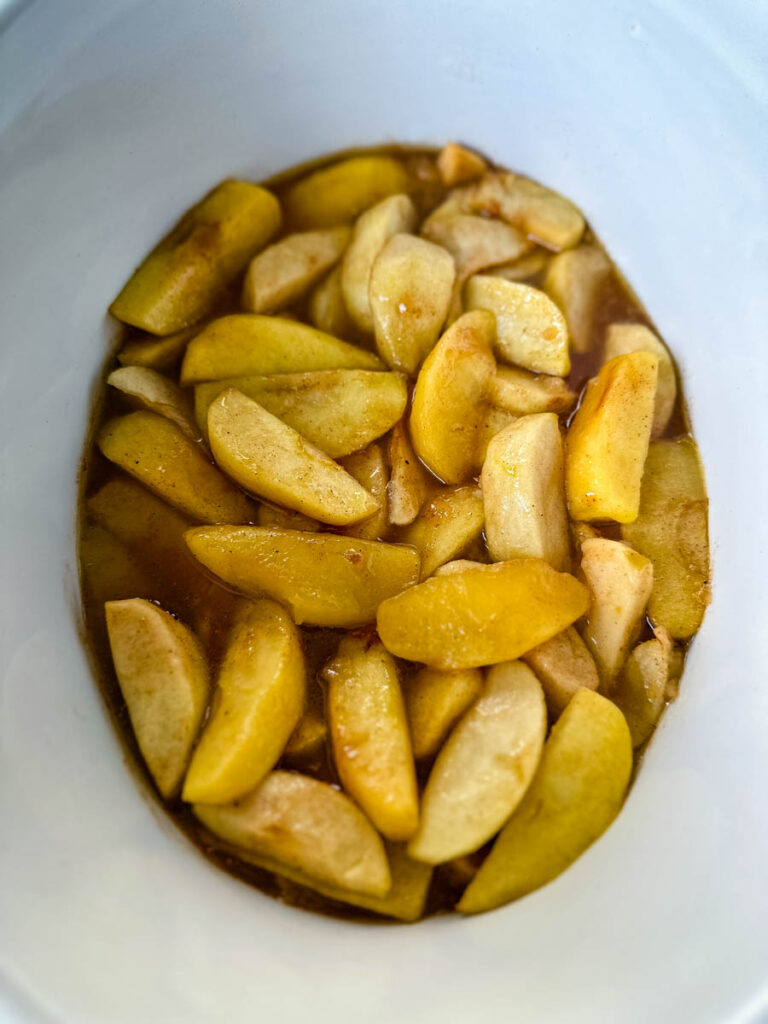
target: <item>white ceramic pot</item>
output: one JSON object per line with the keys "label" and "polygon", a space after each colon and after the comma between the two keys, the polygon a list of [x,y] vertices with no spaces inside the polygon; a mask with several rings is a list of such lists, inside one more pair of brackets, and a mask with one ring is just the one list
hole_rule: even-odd
{"label": "white ceramic pot", "polygon": [[[766,9],[747,0],[690,1],[405,0],[32,0],[11,23],[0,41],[5,139],[0,196],[2,251],[2,658],[2,996],[7,1020],[119,1024],[154,1022],[441,1024],[494,1020],[669,1024],[766,1020],[768,971],[768,776],[766,396],[766,245]],[[715,569],[714,600],[690,657],[679,700],[664,718],[623,812],[609,832],[562,878],[518,903],[476,919],[439,918],[412,927],[360,926],[291,910],[215,870],[174,828],[127,771],[78,638],[77,576],[73,546],[77,470],[89,403],[111,336],[104,309],[138,260],[189,203],[224,175],[262,176],[325,151],[388,140],[436,142],[462,139],[562,190],[581,204],[648,307],[680,361],[708,476]]]}

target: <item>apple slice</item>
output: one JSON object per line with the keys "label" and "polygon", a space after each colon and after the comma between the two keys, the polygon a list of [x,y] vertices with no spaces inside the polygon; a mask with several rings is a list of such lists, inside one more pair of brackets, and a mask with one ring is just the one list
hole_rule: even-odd
{"label": "apple slice", "polygon": [[229,285],[241,272],[248,262],[279,228],[282,218],[280,204],[274,195],[257,185],[241,181],[229,180],[221,183],[185,214],[174,228],[152,251],[134,273],[110,307],[110,311],[117,319],[158,335],[171,334],[195,323],[208,314]]}
{"label": "apple slice", "polygon": [[402,193],[390,196],[363,213],[355,223],[353,236],[343,260],[341,270],[341,287],[345,304],[351,318],[361,331],[373,333],[374,325],[369,294],[369,284],[373,265],[378,255],[390,238],[397,234],[413,231],[416,220],[416,210],[410,197]]}
{"label": "apple slice", "polygon": [[426,498],[429,486],[426,471],[413,450],[408,430],[404,422],[395,424],[390,436],[388,451],[390,466],[390,481],[388,487],[389,520],[394,525],[407,525],[416,518]]}
{"label": "apple slice", "polygon": [[306,294],[341,257],[352,235],[349,228],[341,226],[334,228],[290,234],[265,249],[252,260],[245,275],[242,297],[243,308],[255,313],[271,313],[288,306]]}
{"label": "apple slice", "polygon": [[545,290],[564,313],[568,326],[574,351],[580,353],[586,353],[599,343],[599,339],[593,337],[593,325],[599,291],[612,272],[611,263],[603,251],[597,246],[586,244],[571,250],[557,254],[551,260],[546,273],[543,286]]}
{"label": "apple slice", "polygon": [[456,557],[481,535],[483,528],[483,498],[478,488],[473,485],[455,488],[442,488],[432,495],[431,500],[424,505],[414,522],[399,532],[398,539],[417,548],[421,554],[422,562],[421,579],[427,578],[442,564]]}
{"label": "apple slice", "polygon": [[236,800],[254,788],[276,764],[302,714],[305,696],[305,669],[299,634],[287,613],[275,601],[264,599],[243,607],[234,624],[217,681],[218,701],[197,746],[185,780],[182,796],[186,802],[222,804]]}
{"label": "apple slice", "polygon": [[478,154],[459,144],[451,142],[444,146],[437,158],[437,167],[441,180],[446,187],[451,187],[474,179],[481,176],[487,169],[486,161]]}
{"label": "apple slice", "polygon": [[585,229],[585,221],[580,211],[572,202],[556,192],[530,179],[514,173],[501,171],[486,174],[476,182],[460,190],[462,208],[468,212],[479,213],[498,218],[521,229],[531,238],[554,250],[568,249],[579,243]]}
{"label": "apple slice", "polygon": [[436,476],[447,483],[459,484],[471,475],[475,463],[481,426],[489,405],[490,391],[495,371],[495,363],[490,347],[495,334],[495,320],[491,313],[481,310],[461,316],[443,335],[425,361],[418,376],[413,396],[410,429],[415,451]]}
{"label": "apple slice", "polygon": [[606,331],[604,361],[609,361],[618,355],[636,351],[646,351],[655,354],[658,359],[658,376],[651,435],[652,439],[661,437],[668,425],[674,410],[677,394],[677,384],[675,367],[668,349],[652,330],[643,324],[629,323],[610,324]]}
{"label": "apple slice", "polygon": [[670,644],[667,636],[666,641],[656,638],[637,645],[629,656],[622,672],[611,694],[611,698],[625,715],[632,738],[633,747],[638,748],[649,738],[661,715],[667,695],[667,685],[670,673]]}
{"label": "apple slice", "polygon": [[116,673],[139,748],[162,796],[167,799],[175,795],[180,786],[207,702],[209,689],[208,665],[197,637],[180,622],[148,600],[134,599],[106,602],[105,609],[108,634]]}
{"label": "apple slice", "polygon": [[418,799],[414,764],[405,709],[395,661],[381,644],[349,634],[341,641],[336,657],[324,668],[323,675],[328,685],[328,714],[336,765],[343,785],[364,810],[381,833],[393,841],[404,841],[412,836],[418,825]]}
{"label": "apple slice", "polygon": [[341,285],[341,265],[337,264],[325,278],[314,288],[308,302],[307,315],[310,322],[317,330],[333,337],[347,340],[354,339],[357,332],[357,328],[346,307]]}
{"label": "apple slice", "polygon": [[565,499],[562,440],[557,416],[553,412],[523,416],[495,436],[489,443],[481,475],[486,536],[489,554],[494,561],[523,557],[540,557],[559,570],[570,567],[570,544]]}
{"label": "apple slice", "polygon": [[380,251],[372,267],[369,285],[369,297],[377,350],[389,367],[414,374],[436,343],[448,313],[455,274],[454,260],[445,249],[423,239],[402,232],[392,236]]}
{"label": "apple slice", "polygon": [[470,914],[486,911],[523,896],[552,880],[578,858],[608,827],[620,809],[632,770],[632,748],[629,731],[623,715],[609,700],[590,690],[579,690],[553,728],[545,746],[539,769],[523,800],[500,834],[489,854],[456,907],[460,912]]}
{"label": "apple slice", "polygon": [[464,302],[466,310],[487,310],[495,314],[497,325],[496,351],[501,359],[532,371],[565,377],[570,372],[569,337],[565,318],[560,310],[544,292],[524,283],[509,281],[498,276],[477,274],[470,278],[464,290]]}
{"label": "apple slice", "polygon": [[654,584],[648,607],[649,616],[655,627],[662,626],[676,639],[688,639],[699,629],[710,598],[709,575],[710,568],[707,512],[708,502],[703,472],[697,445],[690,437],[672,441],[661,441],[650,444],[643,477],[639,513],[635,522],[622,527],[623,538],[654,563]]}
{"label": "apple slice", "polygon": [[197,420],[202,430],[207,430],[208,410],[215,399],[231,386],[254,400],[301,434],[308,441],[335,459],[357,451],[385,433],[401,419],[407,402],[407,391],[404,378],[398,374],[365,370],[342,369],[313,371],[304,373],[238,377],[203,383],[195,386],[195,407]]}
{"label": "apple slice", "polygon": [[237,390],[229,389],[213,402],[208,411],[208,431],[211,450],[218,465],[245,489],[261,497],[323,522],[335,525],[346,525],[370,517],[380,505],[360,484],[337,463],[307,441],[297,431]]}
{"label": "apple slice", "polygon": [[163,416],[175,423],[184,433],[194,440],[200,439],[200,432],[194,420],[188,395],[174,382],[151,368],[140,366],[123,366],[111,372],[107,378],[107,383],[121,392],[135,405]]}
{"label": "apple slice", "polygon": [[382,369],[382,364],[375,355],[300,322],[283,317],[252,314],[235,314],[215,319],[190,341],[182,364],[181,383],[186,385],[224,378],[345,368]]}
{"label": "apple slice", "polygon": [[408,922],[414,922],[423,915],[433,871],[432,866],[414,860],[407,855],[404,845],[388,842],[385,846],[387,853],[392,881],[389,891],[383,896],[376,896],[336,886],[322,881],[273,859],[233,848],[232,852],[241,859],[258,867],[283,877],[295,884],[311,890],[334,901],[374,912],[380,915]]}
{"label": "apple slice", "polygon": [[586,645],[575,628],[570,627],[551,639],[527,652],[521,659],[534,671],[544,690],[549,712],[554,719],[559,716],[579,689],[598,690],[600,680],[595,663]]}
{"label": "apple slice", "polygon": [[237,803],[220,806],[197,804],[193,809],[196,816],[214,835],[237,847],[275,860],[289,868],[302,871],[321,882],[362,893],[383,897],[391,888],[391,877],[383,842],[361,810],[347,797],[331,785],[297,773],[276,770],[270,774],[258,788]]}
{"label": "apple slice", "polygon": [[572,519],[579,521],[611,519],[621,523],[631,523],[637,518],[640,502],[641,484],[651,431],[657,382],[658,357],[650,352],[637,351],[612,358],[589,382],[580,406],[570,424],[566,439],[566,489],[569,512]]}
{"label": "apple slice", "polygon": [[512,366],[498,366],[493,383],[491,399],[495,406],[519,416],[537,413],[553,412],[559,414],[570,412],[576,401],[576,395],[561,377],[544,374],[536,374]]}
{"label": "apple slice", "polygon": [[184,538],[195,557],[213,573],[246,596],[257,597],[267,594],[288,605],[296,622],[331,627],[349,627],[372,622],[380,602],[417,582],[419,575],[419,555],[413,548],[340,536],[274,528],[241,528],[224,526],[216,528],[200,528],[187,531]]}
{"label": "apple slice", "polygon": [[455,723],[480,694],[483,683],[482,673],[477,669],[445,671],[425,667],[419,671],[407,686],[405,695],[413,753],[417,760],[430,757],[436,753]]}
{"label": "apple slice", "polygon": [[97,443],[105,457],[129,473],[175,508],[197,520],[213,524],[247,522],[256,514],[253,505],[208,459],[203,448],[191,440],[175,423],[153,412],[139,411],[110,420],[100,431]]}
{"label": "apple slice", "polygon": [[540,559],[529,558],[497,563],[447,575],[435,576],[381,603],[377,620],[379,636],[389,651],[397,656],[439,668],[452,669],[478,667],[515,659],[569,626],[588,609],[588,590],[571,575],[557,572]]}
{"label": "apple slice", "polygon": [[582,545],[582,571],[591,592],[591,602],[583,632],[584,639],[597,664],[604,692],[609,692],[612,684],[626,659],[628,651],[639,629],[653,586],[653,566],[649,560],[623,543],[603,538],[587,539]]}
{"label": "apple slice", "polygon": [[409,844],[408,851],[413,858],[434,864],[442,863],[475,851],[496,833],[521,801],[538,766],[547,728],[547,715],[543,691],[533,672],[521,662],[506,662],[490,669],[483,692],[455,727],[435,761],[423,797],[421,822],[418,831]]}
{"label": "apple slice", "polygon": [[323,228],[351,221],[360,213],[389,195],[406,191],[408,186],[408,175],[402,163],[393,157],[381,155],[364,155],[349,158],[319,169],[302,178],[288,189],[284,201],[288,222],[298,228]]}
{"label": "apple slice", "polygon": [[374,443],[362,450],[355,452],[340,460],[344,469],[352,476],[380,503],[378,511],[370,518],[360,523],[348,527],[345,532],[350,536],[370,540],[379,540],[385,535],[389,521],[389,513],[387,493],[389,477],[383,451],[381,445]]}

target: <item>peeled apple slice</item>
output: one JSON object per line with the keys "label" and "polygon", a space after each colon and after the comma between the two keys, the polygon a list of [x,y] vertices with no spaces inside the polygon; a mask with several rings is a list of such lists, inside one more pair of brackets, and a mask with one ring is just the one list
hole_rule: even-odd
{"label": "peeled apple slice", "polygon": [[251,262],[246,273],[243,289],[242,306],[253,313],[268,313],[281,309],[300,299],[340,258],[350,239],[350,229],[342,226],[325,230],[291,234],[259,253]]}
{"label": "peeled apple slice", "polygon": [[383,602],[379,608],[377,620],[379,636],[389,651],[397,656],[443,669],[471,668],[512,660],[560,632],[585,613],[589,604],[588,590],[571,575],[556,572],[546,563],[534,557],[497,563],[447,575],[435,576]]}
{"label": "peeled apple slice", "polygon": [[529,285],[490,275],[476,274],[468,281],[465,290],[465,309],[470,310],[486,309],[496,315],[497,337],[496,347],[499,357],[528,370],[564,377],[570,372],[569,337],[566,321],[561,311],[544,292]]}
{"label": "peeled apple slice", "polygon": [[336,766],[344,787],[363,809],[380,832],[390,840],[401,841],[411,838],[418,825],[418,799],[414,764],[405,709],[395,661],[383,646],[364,637],[349,635],[342,640],[335,658],[325,667],[323,675],[327,683],[328,713]]}
{"label": "peeled apple slice", "polygon": [[370,517],[380,504],[342,467],[308,442],[299,433],[255,402],[235,389],[228,389],[208,409],[208,433],[211,450],[219,466],[249,492],[325,523],[345,525]]}
{"label": "peeled apple slice", "polygon": [[142,262],[109,308],[117,319],[158,335],[169,335],[195,323],[211,312],[222,293],[244,268],[248,262],[279,228],[282,219],[279,201],[271,193],[257,185],[229,179],[220,184],[184,215],[174,228]]}
{"label": "peeled apple slice", "polygon": [[414,391],[410,423],[411,435],[415,451],[434,474],[447,483],[462,483],[471,473],[477,458],[481,427],[488,407],[495,366],[491,346],[495,333],[494,317],[484,310],[461,316],[443,335],[422,366]]}
{"label": "peeled apple slice", "polygon": [[322,882],[345,889],[381,897],[385,896],[391,885],[391,877],[384,846],[381,839],[363,813],[350,799],[328,784],[297,773],[275,771],[251,794],[234,804],[219,806],[196,804],[193,809],[196,816],[212,833],[233,845],[276,860],[290,868],[303,871]]}
{"label": "peeled apple slice", "polygon": [[380,155],[370,155],[349,158],[319,169],[303,178],[290,187],[284,199],[288,222],[298,228],[323,228],[348,222],[364,210],[390,195],[407,191],[408,177],[402,163],[394,158]]}
{"label": "peeled apple slice", "polygon": [[404,194],[397,194],[383,200],[362,214],[355,224],[352,239],[344,256],[341,271],[341,287],[346,307],[352,319],[360,330],[371,333],[375,330],[369,295],[369,286],[372,267],[379,253],[390,238],[397,234],[412,231],[416,221],[416,211],[411,198]]}
{"label": "peeled apple slice", "polygon": [[208,666],[200,644],[192,632],[172,616],[148,600],[135,598],[107,602],[105,608],[107,627],[115,669],[139,748],[162,796],[167,799],[175,795],[180,786],[206,705],[209,689]]}
{"label": "peeled apple slice", "polygon": [[424,667],[409,681],[405,695],[414,757],[418,760],[435,754],[455,723],[480,694],[483,684],[483,674],[477,669],[446,671]]}
{"label": "peeled apple slice", "polygon": [[495,666],[490,670],[482,693],[456,726],[437,757],[424,792],[420,828],[408,846],[409,855],[432,864],[441,863],[477,850],[498,831],[522,799],[538,765],[547,729],[547,715],[543,691],[533,672],[521,662],[509,662]]}
{"label": "peeled apple slice", "polygon": [[217,682],[219,698],[195,751],[184,785],[183,798],[187,802],[221,804],[236,800],[254,788],[275,765],[301,716],[305,697],[305,669],[298,631],[285,610],[274,601],[264,599],[244,606],[237,618],[231,634]]}
{"label": "peeled apple slice", "polygon": [[186,385],[225,378],[345,368],[382,369],[382,364],[375,355],[305,324],[283,317],[252,314],[236,314],[215,319],[190,341],[181,367],[181,384]]}

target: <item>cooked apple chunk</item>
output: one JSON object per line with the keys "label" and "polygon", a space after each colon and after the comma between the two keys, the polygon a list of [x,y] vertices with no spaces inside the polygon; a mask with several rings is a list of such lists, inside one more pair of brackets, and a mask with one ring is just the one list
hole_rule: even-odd
{"label": "cooked apple chunk", "polygon": [[183,354],[190,339],[202,329],[202,325],[195,325],[170,335],[158,337],[145,333],[131,335],[117,354],[118,362],[124,367],[137,366],[150,368],[160,372],[171,370]]}
{"label": "cooked apple chunk", "polygon": [[411,547],[333,535],[275,528],[222,526],[214,528],[198,528],[187,531],[185,539],[193,555],[209,570],[240,593],[253,597],[268,595],[288,605],[296,622],[329,627],[351,627],[372,622],[380,603],[418,582],[420,555]]}
{"label": "cooked apple chunk", "polygon": [[158,335],[169,335],[195,323],[211,312],[222,293],[277,230],[281,222],[280,204],[272,194],[259,186],[245,182],[230,180],[219,185],[190,210],[139,266],[110,307],[110,311],[117,319]]}
{"label": "cooked apple chunk", "polygon": [[107,602],[105,608],[107,627],[115,670],[139,748],[161,794],[166,798],[172,797],[179,789],[206,706],[209,687],[208,667],[201,646],[192,632],[179,621],[150,601],[133,599]]}
{"label": "cooked apple chunk", "polygon": [[563,312],[567,322],[573,348],[578,353],[586,353],[594,346],[593,329],[594,316],[600,289],[611,274],[611,264],[602,250],[593,245],[583,245],[559,254],[551,259],[544,280],[544,289]]}
{"label": "cooked apple chunk", "polygon": [[365,815],[350,799],[330,785],[298,773],[274,771],[247,797],[233,804],[217,806],[197,804],[193,808],[196,816],[213,834],[234,846],[268,857],[321,881],[344,889],[384,897],[392,884],[384,844]]}
{"label": "cooked apple chunk", "polygon": [[242,298],[242,307],[254,313],[269,313],[285,308],[305,295],[341,257],[349,242],[351,234],[349,227],[341,226],[323,230],[302,232],[289,235],[265,249],[252,260],[245,275]]}
{"label": "cooked apple chunk", "polygon": [[470,310],[488,310],[495,315],[497,326],[496,350],[500,358],[529,370],[564,377],[570,372],[569,338],[565,318],[559,309],[544,292],[529,285],[490,275],[475,274],[467,283],[464,294],[465,309]]}
{"label": "cooked apple chunk", "polygon": [[231,386],[256,402],[302,435],[308,441],[334,459],[357,451],[384,434],[401,419],[408,398],[404,379],[398,374],[364,370],[343,369],[312,371],[304,373],[238,377],[198,384],[195,388],[195,413],[200,427],[207,433],[208,410],[215,399]]}
{"label": "cooked apple chunk", "polygon": [[388,486],[389,518],[392,525],[407,525],[416,518],[426,498],[428,490],[428,481],[426,471],[413,449],[407,427],[403,422],[396,424],[391,433],[388,450],[390,467],[390,481]]}
{"label": "cooked apple chunk", "polygon": [[579,689],[597,690],[600,682],[595,662],[586,645],[575,628],[569,628],[523,655],[522,659],[535,673],[543,688],[550,714],[555,718],[559,716]]}
{"label": "cooked apple chunk", "polygon": [[323,751],[328,735],[328,728],[325,720],[313,712],[309,711],[302,716],[288,740],[283,752],[283,759],[292,764],[300,764],[318,756]]}
{"label": "cooked apple chunk", "polygon": [[386,463],[381,445],[373,443],[361,451],[357,451],[341,460],[342,467],[369,492],[379,504],[378,510],[368,519],[347,528],[345,532],[349,536],[370,540],[381,540],[386,532],[389,522],[389,511],[387,493],[389,478]]}
{"label": "cooked apple chunk", "polygon": [[377,619],[379,636],[389,651],[398,656],[437,668],[450,669],[477,667],[514,659],[563,630],[586,612],[589,601],[587,588],[570,575],[556,572],[546,562],[530,558],[497,563],[448,575],[435,576],[381,603]]}
{"label": "cooked apple chunk", "polygon": [[487,165],[484,159],[478,154],[457,143],[452,142],[445,145],[437,157],[437,167],[443,184],[450,187],[467,182],[481,176],[487,169]]}
{"label": "cooked apple chunk", "polygon": [[347,309],[343,295],[341,284],[341,265],[337,264],[334,268],[313,290],[308,303],[308,318],[311,324],[320,331],[337,338],[348,339],[353,338],[356,332],[356,326]]}
{"label": "cooked apple chunk", "polygon": [[235,389],[229,389],[213,402],[208,411],[208,434],[212,452],[219,466],[249,492],[323,522],[338,525],[345,525],[367,518],[377,510],[379,504],[360,484],[337,463],[305,440],[298,432]]}
{"label": "cooked apple chunk", "polygon": [[194,440],[200,438],[200,432],[194,420],[188,395],[170,379],[150,368],[139,366],[125,366],[113,371],[107,378],[107,383],[121,392],[136,406],[166,417]]}
{"label": "cooked apple chunk", "polygon": [[609,692],[640,626],[653,586],[653,566],[649,560],[623,543],[603,538],[585,540],[582,546],[581,568],[591,593],[591,602],[583,633],[585,641],[597,664],[603,689]]}
{"label": "cooked apple chunk", "polygon": [[674,441],[659,441],[650,445],[643,478],[639,514],[635,521],[621,528],[623,537],[653,562],[654,584],[647,610],[654,626],[663,626],[675,639],[688,639],[700,627],[709,598],[709,554],[706,491],[698,449],[691,437]]}
{"label": "cooked apple chunk", "polygon": [[439,566],[433,573],[434,576],[450,575],[462,572],[468,569],[482,567],[488,563],[469,559],[456,559]]}
{"label": "cooked apple chunk", "polygon": [[580,406],[569,428],[566,438],[566,491],[570,516],[577,521],[611,519],[621,523],[632,523],[638,516],[641,484],[653,420],[658,360],[654,353],[634,352],[616,357],[604,365],[597,376],[590,380]]}
{"label": "cooked apple chunk", "polygon": [[547,728],[547,715],[542,688],[532,671],[521,662],[508,662],[491,668],[481,694],[455,727],[436,759],[423,795],[421,820],[418,831],[408,845],[409,856],[432,864],[442,863],[477,850],[498,831],[524,796],[538,765]]}
{"label": "cooked apple chunk", "polygon": [[194,803],[223,804],[239,799],[258,785],[277,762],[302,714],[305,696],[305,669],[298,631],[284,609],[273,600],[264,599],[251,603],[243,603],[232,629],[217,680],[218,700],[194,753],[185,781],[182,796],[185,801]]}
{"label": "cooked apple chunk", "polygon": [[391,886],[385,896],[377,896],[334,885],[320,880],[271,858],[232,848],[232,852],[247,862],[287,879],[292,883],[318,893],[335,902],[352,906],[406,922],[417,921],[424,912],[433,870],[432,866],[414,860],[407,856],[405,845],[389,842],[385,844],[391,876]]}
{"label": "cooked apple chunk", "polygon": [[553,413],[541,413],[522,417],[494,437],[489,444],[481,475],[486,538],[489,553],[494,562],[524,557],[542,558],[558,570],[569,567],[570,546],[564,487],[562,442],[557,415]]}
{"label": "cooked apple chunk", "polygon": [[477,669],[446,671],[424,667],[410,681],[406,689],[405,697],[414,757],[418,760],[433,756],[438,750],[455,723],[480,694],[483,684],[483,674]]}
{"label": "cooked apple chunk", "polygon": [[493,382],[491,397],[492,402],[497,408],[505,410],[517,416],[549,412],[560,414],[570,412],[576,401],[576,395],[562,378],[546,374],[536,374],[514,367],[498,366]]}
{"label": "cooked apple chunk", "polygon": [[373,333],[374,325],[369,290],[372,269],[377,257],[388,241],[395,235],[412,232],[416,222],[416,210],[410,197],[401,193],[386,198],[362,214],[355,224],[352,240],[344,256],[340,280],[344,303],[354,323],[362,332]]}
{"label": "cooked apple chunk", "polygon": [[440,488],[424,506],[415,521],[400,532],[398,539],[417,548],[421,555],[421,578],[426,579],[443,563],[453,559],[478,537],[483,529],[483,496],[474,485],[456,488]]}
{"label": "cooked apple chunk", "polygon": [[585,222],[578,208],[566,198],[552,190],[532,180],[510,172],[493,172],[485,175],[478,181],[465,187],[461,194],[462,207],[468,212],[479,213],[500,218],[524,231],[530,238],[554,250],[568,249],[579,243],[584,231]]}
{"label": "cooked apple chunk", "polygon": [[405,192],[408,188],[408,176],[401,162],[389,156],[368,155],[349,158],[319,169],[302,178],[289,188],[284,200],[288,222],[298,229],[325,228],[351,221],[360,213],[389,195]]}
{"label": "cooked apple chunk", "polygon": [[579,690],[553,727],[544,749],[539,769],[523,800],[500,834],[488,856],[465,892],[457,907],[460,912],[470,914],[487,911],[525,895],[552,880],[569,866],[607,829],[621,807],[632,770],[632,747],[628,727],[622,714],[609,700],[589,690]]}
{"label": "cooked apple chunk", "polygon": [[336,655],[322,671],[327,685],[327,705],[335,762],[342,784],[366,813],[382,835],[393,841],[403,841],[410,838],[418,827],[419,812],[414,763],[405,708],[395,661],[380,643],[365,636],[348,635],[341,642]]}
{"label": "cooked apple chunk", "polygon": [[163,416],[148,411],[138,411],[109,421],[99,433],[97,443],[105,457],[122,468],[171,505],[195,519],[207,523],[246,523],[256,514],[252,504],[207,458],[203,448],[195,443],[175,424]]}
{"label": "cooked apple chunk", "polygon": [[677,385],[675,368],[668,350],[661,340],[647,326],[640,324],[612,324],[607,327],[604,356],[605,361],[630,352],[645,351],[655,354],[658,359],[658,376],[651,435],[653,440],[664,433],[674,410],[677,394]]}
{"label": "cooked apple chunk", "polygon": [[636,749],[648,739],[656,725],[664,707],[670,668],[670,645],[657,638],[638,644],[629,656],[616,684],[611,692],[611,698],[624,714],[630,730],[633,745]]}
{"label": "cooked apple chunk", "polygon": [[447,316],[455,274],[453,259],[446,250],[423,239],[401,233],[390,238],[377,256],[370,273],[369,296],[377,349],[384,360],[390,367],[414,374],[436,343]]}
{"label": "cooked apple chunk", "polygon": [[487,411],[495,364],[490,348],[495,332],[495,318],[485,310],[463,315],[447,330],[426,360],[419,374],[413,396],[410,426],[414,449],[434,474],[446,483],[461,483],[470,475],[475,464],[481,426]]}
{"label": "cooked apple chunk", "polygon": [[282,317],[253,314],[236,314],[214,320],[189,343],[182,366],[181,383],[186,385],[224,378],[345,368],[381,369],[382,365],[375,355],[294,320]]}

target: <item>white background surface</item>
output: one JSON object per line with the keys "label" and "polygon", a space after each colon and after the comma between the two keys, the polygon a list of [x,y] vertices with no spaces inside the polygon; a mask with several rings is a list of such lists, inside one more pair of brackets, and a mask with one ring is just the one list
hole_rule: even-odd
{"label": "white background surface", "polygon": [[[768,1004],[768,749],[766,469],[768,278],[766,11],[764,4],[526,0],[247,2],[243,0],[32,0],[1,37],[0,296],[2,498],[0,630],[3,672],[0,766],[2,989],[7,1020],[109,1024],[227,1021],[448,1024],[490,1020],[647,1023],[765,1021]],[[558,881],[511,907],[476,919],[437,919],[410,928],[350,926],[284,908],[211,868],[174,830],[127,773],[76,636],[76,575],[72,548],[76,473],[88,401],[109,337],[104,309],[135,264],[185,207],[224,175],[262,177],[296,161],[347,145],[395,140],[439,142],[457,137],[562,190],[583,206],[679,357],[707,470],[715,562],[714,602],[690,658],[681,698],[665,718],[623,814],[603,839]]]}

